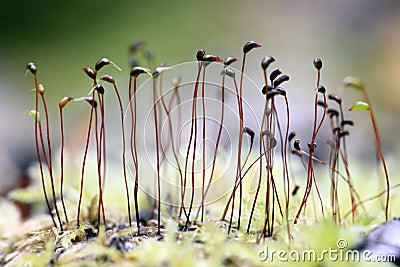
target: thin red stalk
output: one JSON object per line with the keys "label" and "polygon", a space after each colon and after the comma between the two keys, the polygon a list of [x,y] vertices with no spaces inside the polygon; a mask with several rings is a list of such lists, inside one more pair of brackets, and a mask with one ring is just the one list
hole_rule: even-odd
{"label": "thin red stalk", "polygon": [[[263,110],[262,121],[259,136],[259,155],[260,153],[259,162],[259,177],[256,191],[252,207],[246,232],[249,233],[254,212],[257,200],[261,185],[263,171],[262,162],[262,155],[261,157],[263,150],[263,136],[262,134],[266,119],[268,120],[268,114],[267,116],[268,106],[268,101],[267,97],[268,93],[268,81],[267,77],[266,70],[264,70],[263,73],[265,84],[266,92],[265,97],[264,112]],[[263,153],[264,155],[267,153]]]}
{"label": "thin red stalk", "polygon": [[103,191],[104,193],[106,181],[106,158],[107,160],[106,153],[106,141],[105,122],[105,104],[104,95],[102,94],[98,94],[99,98],[101,98],[101,104],[100,108],[101,114],[101,120],[100,139],[100,145],[102,145],[103,161],[103,178],[102,176]]}
{"label": "thin red stalk", "polygon": [[[209,180],[204,193],[204,199],[208,193],[210,187],[212,182],[213,176],[215,169],[217,154],[223,128],[224,114],[225,106],[224,108],[225,94],[225,74],[222,75],[221,96],[221,116],[219,124],[219,128],[217,136],[216,145],[215,145],[213,158]],[[199,216],[200,208],[197,213],[196,218]]]}
{"label": "thin red stalk", "polygon": [[203,144],[202,157],[202,187],[201,206],[201,221],[203,224],[204,214],[205,190],[206,160],[205,162],[206,156],[206,121],[205,100],[205,84],[206,68],[206,64],[203,69],[203,73],[202,92],[202,111],[203,115],[202,122],[203,122],[202,127],[202,140]]}
{"label": "thin red stalk", "polygon": [[159,144],[159,138],[157,113],[157,109],[156,82],[156,77],[153,77],[153,112],[154,116],[156,147],[156,157],[157,163],[156,161],[157,167],[157,179],[158,191],[157,195],[158,201],[158,221],[157,234],[160,234],[161,222],[160,220],[161,216],[161,209],[160,211],[161,205],[161,191],[160,186],[161,188],[160,165]]}
{"label": "thin red stalk", "polygon": [[46,127],[46,131],[47,143],[49,155],[48,166],[50,177],[52,190],[53,198],[53,202],[58,220],[59,221],[61,230],[63,230],[62,223],[59,213],[56,201],[56,197],[54,184],[54,180],[52,168],[52,154],[50,136],[49,124],[48,113],[46,102],[44,96],[44,94],[41,94],[41,97],[45,113]]}
{"label": "thin red stalk", "polygon": [[[243,130],[243,118],[242,101],[240,91],[238,92],[238,87],[236,81],[236,79],[234,79],[234,83],[236,91],[239,113],[240,120],[239,133],[238,154],[237,163],[237,171],[235,181],[235,186],[239,181],[239,208],[238,227],[237,227],[239,231],[240,227],[240,218],[241,213],[242,191],[242,184],[240,180],[241,174],[241,152],[242,148]],[[232,199],[231,212],[228,230],[229,235],[230,231],[232,224],[234,208],[235,196],[236,190],[232,190]],[[244,55],[243,63],[244,65],[245,60],[245,56]],[[244,67],[242,64],[242,71]],[[242,81],[242,76],[241,79]]]}
{"label": "thin red stalk", "polygon": [[80,190],[80,194],[78,203],[77,222],[78,227],[80,224],[80,214],[81,204],[83,192],[84,179],[84,175],[86,160],[89,146],[91,129],[92,126],[93,112],[95,108],[94,105],[94,91],[92,95],[93,100],[91,109],[90,113],[88,130],[85,148],[82,166],[81,175]]}
{"label": "thin red stalk", "polygon": [[137,77],[134,77],[134,84],[133,99],[134,103],[133,112],[134,116],[133,123],[133,143],[135,158],[136,158],[135,163],[135,177],[134,194],[134,198],[135,212],[137,224],[138,232],[138,236],[140,233],[140,222],[138,201],[139,183],[139,165],[138,161],[137,140]]}
{"label": "thin red stalk", "polygon": [[[138,234],[139,232],[139,219],[138,221],[139,214],[137,201],[138,187],[138,164],[136,146],[134,142],[135,139],[136,141],[136,112],[134,112],[134,108],[133,105],[137,105],[135,104],[136,98],[136,83],[138,78],[134,77],[134,84],[135,92],[133,96],[132,93],[132,77],[129,78],[128,94],[130,105],[129,104],[131,119],[130,144],[131,156],[134,164],[135,170],[135,181],[134,192],[135,212],[137,221],[138,229]],[[131,225],[130,209],[129,207],[129,213],[130,223]],[[132,101],[135,103],[132,105]],[[128,194],[128,189],[127,191],[127,196]],[[130,206],[129,201],[128,204]]]}
{"label": "thin red stalk", "polygon": [[67,225],[69,222],[65,206],[63,194],[64,173],[64,130],[63,121],[62,108],[60,108],[60,119],[61,137],[61,176],[60,191],[60,195],[63,208],[64,214],[66,221]]}
{"label": "thin red stalk", "polygon": [[[124,128],[125,130],[124,124],[123,111],[123,107],[121,99],[119,92],[115,83],[113,85],[118,101],[120,110],[121,120],[121,124],[122,144],[122,157],[123,173],[125,186],[127,202],[128,217],[129,221],[129,226],[132,226],[130,205],[130,201],[128,185],[126,169],[126,153],[125,142],[126,144],[125,137],[125,133]],[[137,216],[137,220],[138,234],[139,232],[139,225],[140,227],[138,216]],[[137,215],[139,215],[138,214],[136,211]]]}
{"label": "thin red stalk", "polygon": [[[95,116],[95,138],[96,144],[97,164],[98,179],[99,191],[98,214],[98,223],[100,226],[101,222],[100,217],[100,213],[102,213],[102,217],[104,225],[106,224],[104,208],[103,201],[102,182],[101,171],[101,161],[102,163],[101,156],[102,155],[101,150],[102,146],[101,145],[101,138],[99,141],[98,128],[98,120],[97,109],[94,110]],[[101,99],[99,96],[99,103],[101,107]]]}
{"label": "thin red stalk", "polygon": [[[198,61],[198,70],[192,101],[192,105],[191,126],[191,130],[185,160],[184,185],[183,200],[186,188],[186,182],[187,168],[189,156],[191,145],[193,138],[193,133],[195,130],[194,147],[196,143],[197,129],[196,106],[198,90],[200,74],[201,73],[202,63]],[[187,215],[187,219],[185,224],[185,228],[186,230],[190,220],[190,215],[193,203],[194,195],[194,190],[195,186],[194,181],[194,170],[195,152],[195,148],[193,152],[192,175],[192,191],[189,209]]]}
{"label": "thin red stalk", "polygon": [[41,177],[42,186],[43,192],[45,199],[46,204],[53,223],[56,228],[58,226],[57,225],[53,216],[48,198],[45,185],[42,162],[41,157],[38,140],[38,129],[39,127],[41,131],[40,123],[38,121],[38,94],[39,96],[38,87],[38,83],[36,74],[34,74],[34,81],[36,90],[35,91],[35,120],[35,128],[34,132],[35,138],[35,143],[39,166]]}
{"label": "thin red stalk", "polygon": [[387,222],[389,218],[389,211],[390,191],[390,183],[389,176],[385,160],[381,149],[381,145],[380,138],[377,125],[375,119],[370,101],[367,93],[364,88],[363,92],[366,99],[369,104],[370,108],[369,107],[369,112],[375,135],[375,139],[379,157],[380,157],[383,167],[385,175],[386,187],[387,192],[386,197],[385,218]]}

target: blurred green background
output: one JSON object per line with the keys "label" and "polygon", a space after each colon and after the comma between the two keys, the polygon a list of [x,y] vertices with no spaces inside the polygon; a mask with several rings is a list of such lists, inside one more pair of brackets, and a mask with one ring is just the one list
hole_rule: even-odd
{"label": "blurred green background", "polygon": [[[18,180],[28,163],[34,159],[33,123],[23,112],[32,108],[34,104],[33,83],[30,75],[24,77],[25,66],[30,60],[38,64],[40,81],[45,85],[55,127],[57,122],[58,100],[65,95],[77,96],[86,94],[91,82],[82,72],[82,67],[91,66],[101,57],[109,57],[125,70],[122,75],[126,81],[128,66],[128,48],[132,41],[139,39],[144,40],[155,53],[156,62],[171,65],[195,59],[195,52],[200,48],[222,57],[233,56],[240,58],[243,44],[249,40],[255,40],[264,45],[249,60],[248,73],[255,78],[256,84],[262,84],[259,66],[260,59],[266,55],[273,55],[277,60],[276,67],[282,67],[292,78],[286,89],[292,93],[291,104],[298,112],[293,128],[301,131],[301,127],[309,124],[307,116],[313,113],[307,103],[312,101],[315,72],[312,66],[312,58],[319,57],[324,60],[323,83],[329,91],[347,96],[346,108],[361,97],[355,92],[343,92],[340,88],[342,79],[349,74],[364,80],[373,103],[380,127],[385,151],[389,156],[398,154],[397,139],[400,133],[399,115],[400,79],[400,0],[391,0],[283,1],[217,1],[213,0],[197,1],[96,1],[1,1],[0,68],[0,111],[1,117],[0,144],[0,178],[3,182],[1,193],[8,189],[6,183]],[[370,128],[369,119],[365,114],[351,114],[359,127],[353,136],[355,150],[373,149],[373,141],[370,129],[366,135],[362,132]]]}

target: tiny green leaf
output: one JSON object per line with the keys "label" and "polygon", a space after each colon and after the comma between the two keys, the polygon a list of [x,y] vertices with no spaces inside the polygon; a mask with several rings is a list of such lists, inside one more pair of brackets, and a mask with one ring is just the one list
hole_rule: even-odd
{"label": "tiny green leaf", "polygon": [[351,76],[347,76],[343,81],[344,86],[347,87],[351,87],[355,89],[362,90],[364,90],[364,86],[362,82],[357,78]]}
{"label": "tiny green leaf", "polygon": [[35,111],[36,110],[30,110],[29,112],[28,110],[28,115],[32,117],[34,119],[35,119],[36,122],[41,123],[41,120],[40,113]]}
{"label": "tiny green leaf", "polygon": [[356,102],[349,110],[351,111],[358,110],[365,110],[369,111],[370,109],[370,107],[368,103],[360,101]]}

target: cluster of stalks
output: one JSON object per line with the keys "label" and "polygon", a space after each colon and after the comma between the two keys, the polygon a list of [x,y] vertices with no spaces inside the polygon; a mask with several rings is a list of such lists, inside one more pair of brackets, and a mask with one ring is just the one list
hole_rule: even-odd
{"label": "cluster of stalks", "polygon": [[[55,226],[63,230],[63,225],[70,222],[68,216],[63,193],[64,175],[64,132],[63,109],[69,102],[83,100],[90,104],[90,114],[81,170],[80,189],[77,211],[76,224],[81,225],[81,210],[84,185],[85,169],[90,143],[94,135],[96,154],[98,189],[97,225],[107,224],[103,196],[105,188],[107,160],[105,116],[105,89],[99,82],[111,83],[117,99],[121,123],[121,159],[125,189],[128,224],[132,226],[130,187],[127,172],[127,145],[133,163],[134,191],[133,197],[137,235],[141,234],[138,197],[141,173],[139,167],[140,154],[138,150],[138,79],[141,74],[149,74],[152,79],[152,111],[154,126],[154,138],[156,166],[155,193],[152,217],[157,217],[157,229],[159,234],[162,226],[161,217],[161,203],[163,196],[161,189],[162,166],[166,166],[168,150],[172,152],[180,186],[178,197],[177,210],[171,209],[183,223],[183,229],[186,230],[200,218],[201,223],[205,220],[207,195],[213,183],[223,126],[228,123],[225,119],[225,114],[227,79],[231,79],[236,102],[235,109],[239,119],[237,142],[236,174],[233,180],[233,184],[220,220],[228,222],[228,235],[233,227],[239,231],[242,221],[244,190],[243,181],[251,169],[258,167],[258,178],[256,188],[250,192],[253,196],[246,231],[249,235],[252,231],[252,223],[257,205],[260,201],[264,202],[263,219],[263,227],[259,231],[261,237],[272,237],[274,229],[274,223],[279,220],[286,225],[289,241],[291,237],[290,221],[297,223],[301,215],[305,213],[310,193],[315,192],[320,203],[322,217],[326,216],[324,201],[318,186],[313,163],[321,164],[328,168],[331,181],[330,200],[332,222],[340,224],[345,216],[340,209],[338,186],[340,178],[348,185],[350,197],[352,219],[356,219],[358,207],[364,205],[354,186],[350,171],[346,139],[353,121],[345,119],[341,96],[326,93],[325,87],[321,83],[322,60],[318,58],[314,59],[313,64],[317,72],[314,102],[314,112],[311,136],[307,152],[301,148],[295,132],[290,132],[290,108],[286,90],[281,86],[290,79],[279,67],[269,72],[270,67],[275,61],[275,57],[265,56],[261,61],[261,68],[264,84],[259,91],[265,105],[258,111],[261,115],[259,129],[254,130],[246,126],[243,101],[246,90],[244,85],[245,67],[247,54],[254,49],[262,47],[258,42],[250,41],[244,45],[239,82],[231,65],[238,60],[233,57],[228,57],[224,60],[201,49],[196,53],[197,69],[191,101],[190,132],[183,161],[177,151],[180,147],[176,137],[176,123],[181,127],[181,114],[177,122],[172,120],[171,111],[176,108],[180,111],[181,100],[179,78],[173,82],[173,90],[163,92],[163,72],[170,69],[164,66],[158,67],[153,71],[137,65],[136,53],[143,51],[144,43],[139,41],[130,47],[133,55],[127,92],[128,108],[124,108],[124,99],[120,94],[115,79],[109,75],[98,76],[105,66],[110,65],[120,70],[115,63],[106,58],[99,59],[94,68],[87,67],[82,70],[94,82],[88,96],[74,99],[68,95],[59,102],[61,138],[61,150],[60,197],[63,214],[63,220],[58,207],[54,179],[48,112],[44,95],[44,87],[38,83],[36,65],[30,62],[26,68],[33,74],[35,87],[35,109],[29,113],[35,118],[35,141],[43,191],[47,207]],[[213,151],[208,151],[206,145],[207,131],[206,74],[207,67],[211,64],[221,64],[221,81],[220,118]],[[366,102],[356,104],[351,110],[365,109],[369,111],[375,134],[378,153],[385,172],[386,186],[386,219],[388,219],[390,192],[389,178],[380,143],[377,126],[372,111],[367,93],[361,83],[353,79],[346,82],[345,86],[358,89],[363,92]],[[329,119],[331,135],[326,141],[330,150],[328,163],[314,157],[317,147],[316,140],[326,119]],[[201,196],[196,215],[192,213],[195,207],[196,173],[195,169],[197,146],[200,139],[202,143]],[[299,156],[306,172],[304,187],[295,182],[290,159],[291,153]],[[301,188],[304,193],[296,214],[290,214],[290,207],[296,204],[291,196],[295,196]],[[275,153],[277,149],[283,166],[281,174],[274,172]],[[168,126],[167,144],[163,145],[163,135],[161,131],[163,120],[167,120]],[[51,196],[48,196],[45,184],[45,167],[49,174],[51,185]],[[43,132],[39,110],[39,101],[44,109],[46,130]],[[149,64],[154,68],[154,57],[150,50],[146,50],[144,55]],[[243,151],[244,133],[249,137],[249,149],[245,155]],[[212,155],[209,175],[207,175],[206,155]],[[282,179],[283,198],[278,189],[278,179]],[[130,130],[124,120],[126,110],[130,119]],[[258,141],[258,152],[252,152],[253,146]],[[264,199],[260,200],[260,192],[265,192]],[[278,110],[284,110],[284,118]],[[201,128],[197,123],[201,116]],[[328,101],[335,107],[328,107]],[[293,150],[289,144],[293,141]],[[340,170],[345,170],[344,176]]]}

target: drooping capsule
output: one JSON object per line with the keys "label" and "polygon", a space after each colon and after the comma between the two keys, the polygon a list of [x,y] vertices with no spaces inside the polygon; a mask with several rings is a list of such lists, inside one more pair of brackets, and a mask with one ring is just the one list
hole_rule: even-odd
{"label": "drooping capsule", "polygon": [[228,66],[237,61],[237,59],[233,57],[227,57],[224,62],[224,65],[227,66]]}
{"label": "drooping capsule", "polygon": [[319,71],[322,67],[323,66],[322,61],[320,58],[316,58],[313,60],[313,64],[315,68]]}
{"label": "drooping capsule", "polygon": [[275,62],[275,58],[274,58],[271,56],[266,56],[262,59],[261,64],[261,66],[263,70],[266,70],[269,66],[271,63]]}
{"label": "drooping capsule", "polygon": [[65,107],[69,102],[73,100],[73,97],[67,96],[63,97],[59,102],[59,108],[61,109]]}
{"label": "drooping capsule", "polygon": [[82,69],[87,75],[89,77],[94,80],[95,80],[97,75],[96,76],[96,72],[93,69],[89,67],[86,67]]}
{"label": "drooping capsule", "polygon": [[108,82],[112,84],[115,84],[115,80],[114,79],[111,75],[105,75],[101,77],[100,80]]}
{"label": "drooping capsule", "polygon": [[29,70],[34,76],[37,72],[37,68],[35,64],[36,63],[31,62],[30,61],[27,65],[26,69]]}
{"label": "drooping capsule", "polygon": [[251,51],[252,49],[261,47],[261,44],[258,43],[254,41],[248,41],[243,47],[243,53],[247,53]]}

